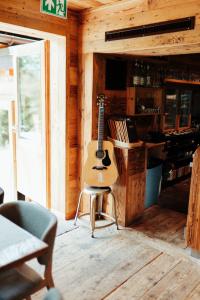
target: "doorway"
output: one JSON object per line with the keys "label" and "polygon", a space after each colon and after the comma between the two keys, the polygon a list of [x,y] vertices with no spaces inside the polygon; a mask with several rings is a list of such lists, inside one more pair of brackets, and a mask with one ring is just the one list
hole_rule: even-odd
{"label": "doorway", "polygon": [[15,172],[16,168],[15,167],[15,140],[12,132],[13,112],[14,102],[9,100],[9,98],[6,102],[5,97],[2,100],[0,95],[0,155],[1,167],[0,178],[1,186],[4,191],[4,201],[6,202],[12,199],[16,199],[16,184],[15,177],[16,179]]}
{"label": "doorway", "polygon": [[[23,195],[23,198],[35,201],[46,207],[49,205],[47,201],[50,197],[49,184],[49,175],[48,170],[49,166],[49,138],[48,134],[49,130],[49,117],[48,113],[49,109],[49,100],[46,95],[47,86],[49,81],[48,75],[45,70],[49,68],[49,58],[47,57],[48,49],[48,41],[32,42],[25,45],[19,45],[5,48],[0,50],[0,60],[3,65],[7,60],[7,67],[1,69],[3,75],[2,77],[5,87],[5,92],[8,97],[8,107],[12,97],[10,90],[14,90],[13,113],[13,123],[9,115],[9,109],[7,109],[7,116],[5,112],[1,119],[5,131],[6,115],[7,117],[7,131],[11,128],[10,142],[13,146],[12,158],[13,164],[12,176],[7,182],[5,188],[8,192],[10,185],[14,188],[11,195],[5,194],[5,201],[11,199],[15,200],[15,195]],[[9,149],[4,147],[4,153],[8,166],[11,157]],[[10,144],[2,139],[2,145],[6,143]],[[3,131],[1,137],[5,137]],[[11,66],[8,67],[9,61]],[[2,161],[5,157],[1,157]]]}
{"label": "doorway", "polygon": [[[124,150],[125,155],[120,150],[116,152],[119,168],[119,179],[114,187],[118,204],[119,217],[122,226],[131,226],[134,230],[139,231],[152,238],[176,245],[180,248],[186,247],[184,234],[187,218],[189,197],[192,157],[200,142],[200,133],[199,129],[200,111],[198,107],[200,96],[200,75],[198,63],[198,54],[193,55],[165,56],[136,56],[96,54],[94,57],[96,70],[96,74],[103,78],[109,74],[108,69],[111,64],[107,63],[112,59],[113,63],[120,61],[124,66],[125,74],[119,78],[125,79],[125,85],[116,85],[118,81],[114,79],[114,86],[110,84],[106,86],[103,82],[110,82],[102,79],[102,86],[94,82],[96,94],[104,92],[109,99],[109,104],[107,110],[107,119],[116,121],[115,126],[119,125],[118,121],[125,120],[133,121],[131,124],[135,130],[126,137],[123,131],[118,134],[119,129],[107,131],[106,135],[123,143],[129,140],[142,142],[140,149],[137,143],[133,145],[133,149]],[[94,114],[93,135],[96,135],[95,121],[97,121]],[[166,196],[159,199],[158,193],[162,182],[161,196]],[[128,148],[127,144],[121,144],[123,148]],[[143,78],[138,85],[138,77]],[[148,190],[148,197],[143,196]],[[148,75],[148,82],[144,79]],[[171,199],[171,201],[167,201],[167,196]],[[103,64],[104,70],[100,71]],[[120,115],[121,119],[115,116]],[[113,79],[112,75],[109,81]]]}
{"label": "doorway", "polygon": [[[63,161],[65,160],[65,116],[66,94],[65,86],[66,60],[66,42],[65,37],[11,25],[0,23],[1,31],[13,32],[13,36],[21,36],[25,37],[25,45],[13,45],[0,50],[0,59],[7,55],[12,61],[12,66],[6,69],[9,79],[8,81],[12,82],[13,88],[6,91],[16,91],[5,99],[5,95],[2,94],[1,104],[7,100],[7,106],[4,105],[4,119],[8,116],[7,121],[4,126],[8,123],[7,131],[9,130],[11,145],[6,141],[3,146],[11,149],[9,157],[10,165],[12,165],[12,177],[8,176],[10,185],[12,180],[13,191],[11,197],[5,192],[5,201],[15,200],[20,197],[36,201],[45,206],[64,215],[65,213],[65,173]],[[57,173],[60,167],[60,179]],[[62,165],[59,161],[63,158]],[[56,124],[59,119],[61,123]],[[21,40],[20,44],[24,44]],[[29,40],[27,43],[27,36]]]}
{"label": "doorway", "polygon": [[[200,76],[198,62],[199,54],[192,54],[190,55],[183,55],[155,57],[147,57],[137,58],[140,64],[142,62],[142,70],[147,65],[149,70],[149,64],[152,71],[147,74],[153,82],[152,87],[155,91],[150,96],[149,86],[138,87],[134,88],[139,90],[136,102],[136,111],[139,115],[136,120],[136,126],[140,132],[140,138],[146,143],[147,149],[147,174],[145,204],[145,209],[141,218],[134,222],[132,227],[136,230],[143,233],[151,238],[163,241],[182,249],[187,249],[185,231],[187,220],[190,189],[191,167],[194,153],[199,146],[200,142],[199,119],[200,121],[200,110],[198,105],[200,97]],[[139,116],[142,114],[152,113],[152,109],[158,109],[159,113],[155,114],[154,110],[151,116],[143,116],[142,124],[140,124]],[[162,89],[162,96],[159,101],[155,101],[156,97],[155,94],[158,89]],[[137,67],[138,63],[133,67]],[[144,126],[145,121],[147,125]]]}

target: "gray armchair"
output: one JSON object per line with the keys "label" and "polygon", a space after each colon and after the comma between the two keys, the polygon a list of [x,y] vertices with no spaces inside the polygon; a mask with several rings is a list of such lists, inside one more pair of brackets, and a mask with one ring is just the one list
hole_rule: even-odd
{"label": "gray armchair", "polygon": [[38,263],[45,266],[44,277],[40,276],[36,271],[31,268],[26,264],[23,264],[19,267],[0,273],[0,300],[12,300],[31,299],[29,296],[44,287],[50,288],[54,287],[54,284],[52,276],[52,256],[57,224],[57,220],[55,216],[46,209],[36,203],[21,201],[7,203],[0,205],[0,214],[4,216],[16,224],[29,232],[46,243],[48,244],[48,250],[41,256],[37,258]]}
{"label": "gray armchair", "polygon": [[0,204],[2,204],[4,199],[4,191],[0,186]]}
{"label": "gray armchair", "polygon": [[63,300],[63,299],[60,293],[57,289],[53,288],[51,289],[50,289],[47,293],[44,298],[44,300]]}

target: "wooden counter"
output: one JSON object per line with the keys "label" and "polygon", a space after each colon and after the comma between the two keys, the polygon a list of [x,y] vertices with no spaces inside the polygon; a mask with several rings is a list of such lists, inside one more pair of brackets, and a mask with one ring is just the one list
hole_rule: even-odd
{"label": "wooden counter", "polygon": [[134,148],[133,144],[131,148],[124,148],[115,146],[115,152],[117,163],[119,175],[117,182],[114,184],[113,189],[116,198],[117,204],[118,220],[120,225],[125,226],[132,224],[135,219],[142,215],[144,208],[145,191],[146,181],[146,170],[147,160],[146,149],[143,142],[139,147],[137,142]]}

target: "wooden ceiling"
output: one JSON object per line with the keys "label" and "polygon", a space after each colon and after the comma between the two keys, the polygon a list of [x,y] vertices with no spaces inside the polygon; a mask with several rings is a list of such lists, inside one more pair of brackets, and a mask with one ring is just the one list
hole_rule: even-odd
{"label": "wooden ceiling", "polygon": [[67,1],[68,5],[68,8],[74,10],[80,11],[86,9],[92,8],[96,8],[101,6],[103,5],[115,3],[122,0],[69,0]]}

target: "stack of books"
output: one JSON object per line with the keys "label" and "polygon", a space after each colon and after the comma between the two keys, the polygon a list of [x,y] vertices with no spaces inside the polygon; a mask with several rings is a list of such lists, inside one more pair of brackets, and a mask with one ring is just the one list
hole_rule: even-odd
{"label": "stack of books", "polygon": [[136,132],[136,128],[134,120],[130,117],[116,117],[108,120],[108,123],[110,131],[110,135],[112,139],[127,143],[132,143],[138,141]]}

